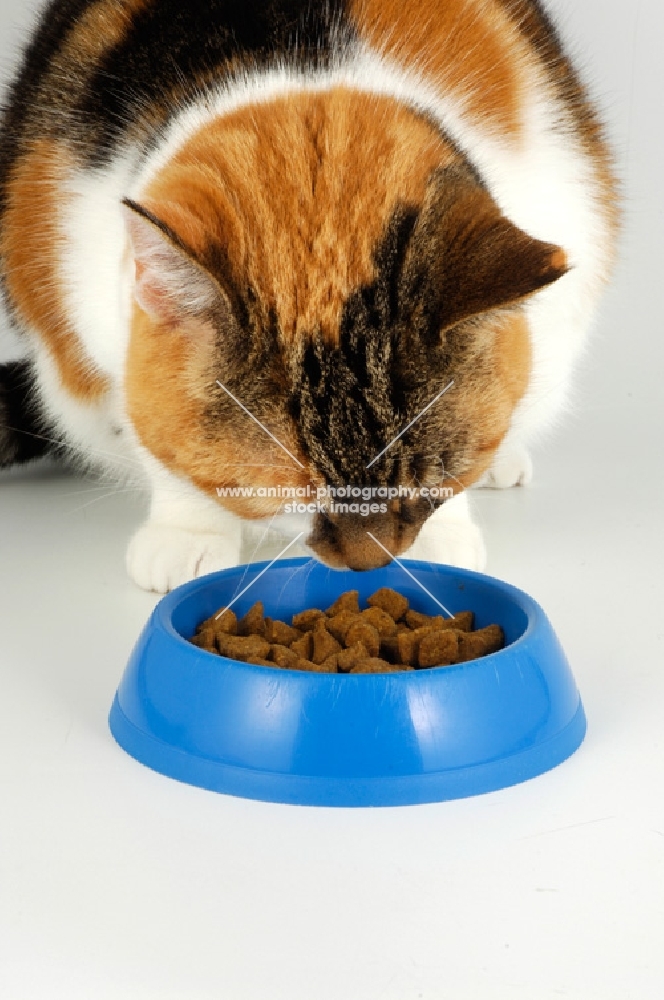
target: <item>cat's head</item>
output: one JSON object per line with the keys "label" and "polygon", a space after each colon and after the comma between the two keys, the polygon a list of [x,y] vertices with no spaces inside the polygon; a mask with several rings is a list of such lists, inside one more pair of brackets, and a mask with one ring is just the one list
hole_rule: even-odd
{"label": "cat's head", "polygon": [[[193,135],[125,212],[135,261],[135,303],[126,372],[127,409],[142,443],[168,467],[244,518],[261,518],[277,513],[289,488],[404,487],[466,488],[488,468],[530,377],[530,352],[523,300],[566,273],[566,256],[560,248],[531,238],[503,216],[480,179],[430,121],[392,100],[339,88],[326,94],[297,94],[220,117]],[[420,496],[388,498],[385,511],[328,510],[313,515],[309,544],[327,564],[366,570],[408,549],[439,500]]]}

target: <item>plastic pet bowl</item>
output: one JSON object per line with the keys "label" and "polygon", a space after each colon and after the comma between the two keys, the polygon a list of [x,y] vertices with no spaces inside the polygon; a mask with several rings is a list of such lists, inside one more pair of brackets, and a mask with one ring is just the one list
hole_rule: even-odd
{"label": "plastic pet bowl", "polygon": [[[229,569],[194,581],[173,591],[158,603],[134,649],[110,713],[110,728],[117,742],[137,760],[163,774],[211,790],[251,798],[288,803],[335,806],[401,805],[452,799],[495,790],[538,775],[565,760],[582,743],[586,726],[584,711],[566,657],[542,608],[523,592],[489,576],[440,565],[405,560],[404,565],[449,611],[474,610],[477,628],[497,621],[505,630],[506,648],[485,657],[456,666],[380,674],[321,674],[252,665],[219,657],[188,643],[198,623],[229,602],[269,564],[262,563]],[[303,608],[329,606],[343,590],[359,589],[361,601],[381,586],[393,587],[407,596],[413,608],[426,613],[440,613],[440,608],[394,563],[383,569],[361,573],[331,570],[312,559],[276,561],[232,607],[239,616],[260,598],[268,615],[287,620]]]}

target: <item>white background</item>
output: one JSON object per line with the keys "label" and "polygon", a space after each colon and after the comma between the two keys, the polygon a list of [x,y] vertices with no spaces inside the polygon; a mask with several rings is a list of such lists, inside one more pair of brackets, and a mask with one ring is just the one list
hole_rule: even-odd
{"label": "white background", "polygon": [[[475,496],[490,550],[489,572],[526,589],[545,607],[567,651],[589,718],[589,734],[579,751],[558,769],[520,786],[470,800],[411,808],[353,811],[268,805],[204,792],[155,775],[122,753],[109,736],[106,717],[129,652],[155,600],[130,584],[122,567],[125,540],[141,515],[143,499],[133,493],[113,492],[46,467],[12,471],[0,477],[0,1000],[558,1000],[653,1000],[664,992],[664,642],[661,493],[663,184],[662,117],[664,9],[659,0],[550,0],[607,118],[625,187],[626,221],[622,261],[577,380],[576,411],[536,454],[535,483],[527,489]],[[1,66],[6,79],[15,58],[16,26],[30,22],[30,12],[5,3],[0,9]],[[16,346],[3,332],[0,353],[7,357]]]}

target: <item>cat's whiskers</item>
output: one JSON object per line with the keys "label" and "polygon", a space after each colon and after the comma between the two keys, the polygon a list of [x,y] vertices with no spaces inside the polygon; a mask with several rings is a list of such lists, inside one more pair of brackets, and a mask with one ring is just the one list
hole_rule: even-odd
{"label": "cat's whiskers", "polygon": [[310,573],[319,561],[315,557],[311,556],[307,562],[299,566],[295,567],[284,583],[279,593],[279,600],[282,597],[284,592],[298,574],[304,571]]}
{"label": "cat's whiskers", "polygon": [[[436,508],[432,501],[431,497],[427,496],[426,499],[428,500],[430,508],[431,508],[432,512],[436,510]],[[419,490],[421,491],[423,485],[421,481],[416,477],[413,478]]]}
{"label": "cat's whiskers", "polygon": [[[41,440],[54,445],[66,452],[76,452],[75,447],[70,446],[67,442],[60,439],[53,438],[43,434],[27,431],[21,428],[15,427],[8,425],[4,425],[8,430]],[[109,457],[120,462],[125,461],[133,464],[140,468],[144,467],[140,461],[127,455],[123,455],[98,448],[94,448],[94,452],[101,456]]]}
{"label": "cat's whiskers", "polygon": [[[87,458],[78,455],[75,446],[71,446],[65,441],[45,435],[9,425],[5,425],[8,430],[41,440],[54,445],[65,453],[73,452],[74,456],[84,462]],[[290,465],[278,463],[246,463],[233,462],[219,464],[218,469],[230,468],[235,469],[249,468],[270,469],[282,469],[292,472],[294,468]],[[139,470],[144,470],[144,465],[142,461],[129,455],[112,452],[96,447],[93,454],[113,459],[114,462],[131,464]],[[109,471],[109,475],[113,474]]]}
{"label": "cat's whiskers", "polygon": [[129,487],[125,488],[121,488],[109,491],[101,496],[96,497],[82,505],[64,512],[69,515],[74,514],[86,509],[96,503],[100,501],[119,494],[134,493],[139,492],[144,493],[146,492],[139,487]]}
{"label": "cat's whiskers", "polygon": [[262,463],[244,463],[230,462],[228,463],[220,463],[219,468],[250,468],[273,469],[284,469],[293,472],[293,466],[289,465]]}
{"label": "cat's whiskers", "polygon": [[136,485],[114,487],[109,490],[112,485],[111,483],[101,483],[97,486],[92,486],[88,489],[72,491],[68,493],[60,494],[60,498],[69,498],[77,496],[88,495],[103,490],[108,491],[108,495],[112,495],[113,492],[117,492],[133,490],[137,492],[144,492],[149,496],[149,488],[147,485],[143,487]]}
{"label": "cat's whiskers", "polygon": [[265,527],[260,537],[256,543],[251,554],[251,558],[247,562],[251,563],[254,559],[258,550],[265,540],[271,529],[275,519],[281,512],[281,506],[272,515],[268,523]]}

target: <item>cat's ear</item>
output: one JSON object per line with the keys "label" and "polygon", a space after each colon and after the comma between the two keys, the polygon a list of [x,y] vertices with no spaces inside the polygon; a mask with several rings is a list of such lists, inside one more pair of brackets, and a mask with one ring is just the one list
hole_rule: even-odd
{"label": "cat's ear", "polygon": [[196,259],[193,253],[170,227],[144,206],[125,198],[122,206],[136,267],[134,295],[141,308],[153,318],[166,323],[175,323],[188,317],[201,315],[212,309],[223,293],[213,277]]}
{"label": "cat's ear", "polygon": [[474,174],[464,166],[452,166],[435,172],[430,181],[421,212],[415,225],[402,272],[406,293],[411,302],[417,299],[426,311],[434,310],[436,324],[441,332],[467,318],[516,303],[562,277],[568,270],[567,256],[561,247],[532,238],[508,220]]}

